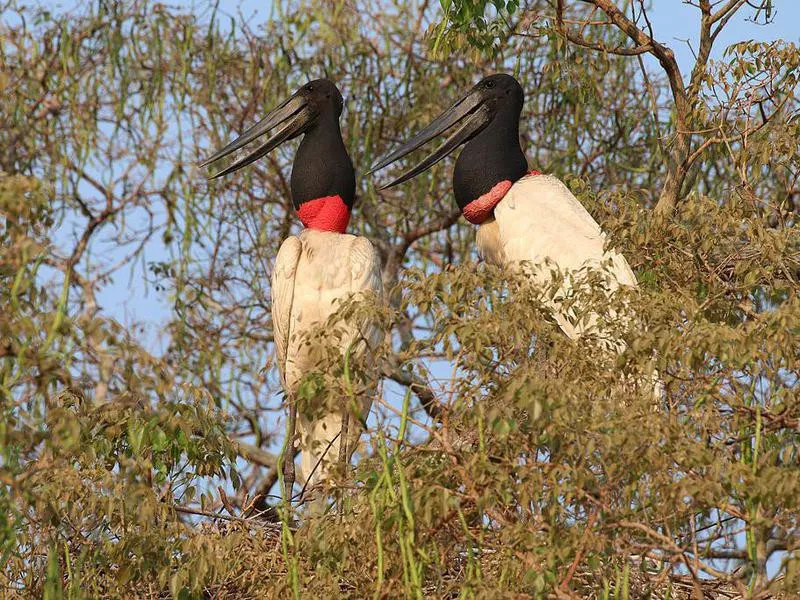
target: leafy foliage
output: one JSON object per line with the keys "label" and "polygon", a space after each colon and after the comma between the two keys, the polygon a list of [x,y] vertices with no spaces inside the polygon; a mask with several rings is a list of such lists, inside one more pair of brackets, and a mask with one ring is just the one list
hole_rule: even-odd
{"label": "leafy foliage", "polygon": [[[677,107],[668,74],[643,78],[637,60],[584,47],[553,27],[529,36],[521,27],[491,38],[489,58],[476,37],[438,39],[437,12],[399,2],[340,4],[281,2],[260,29],[209,4],[192,14],[151,2],[96,2],[63,14],[9,3],[0,26],[0,285],[0,543],[5,595],[25,597],[151,597],[422,596],[691,597],[720,587],[750,597],[800,592],[798,355],[800,254],[797,225],[799,162],[797,76],[800,54],[792,44],[737,44],[722,61],[703,64],[684,108]],[[292,148],[279,150],[241,174],[208,185],[194,163],[254,120],[304,80],[327,73],[345,91],[345,137],[358,171],[472,83],[480,70],[516,70],[527,91],[523,139],[532,166],[561,176],[629,260],[642,285],[620,294],[642,319],[634,329],[617,324],[629,347],[619,358],[604,358],[592,339],[564,340],[538,299],[548,292],[473,260],[474,231],[460,220],[450,195],[449,162],[384,195],[362,178],[353,229],[374,242],[382,254],[389,306],[344,306],[340,317],[369,311],[392,331],[380,355],[385,384],[353,475],[338,480],[339,514],[315,518],[300,508],[300,526],[267,521],[277,475],[273,452],[283,438],[278,387],[272,360],[269,285],[272,260],[281,241],[297,228],[286,187]],[[143,311],[164,312],[161,350],[152,341],[146,320],[120,324],[111,291],[128,280]],[[355,381],[333,351],[333,367],[308,378],[308,392],[346,398]],[[691,127],[684,176],[670,211],[653,211],[672,182],[679,113]],[[482,5],[454,2],[442,8],[465,22],[483,15]],[[524,20],[549,6],[504,4],[496,14]],[[585,40],[615,48],[627,38],[602,27]],[[667,389],[655,408],[647,376],[656,365]],[[439,409],[437,423],[427,418],[414,397]],[[318,332],[317,344],[337,332],[334,321]]]}

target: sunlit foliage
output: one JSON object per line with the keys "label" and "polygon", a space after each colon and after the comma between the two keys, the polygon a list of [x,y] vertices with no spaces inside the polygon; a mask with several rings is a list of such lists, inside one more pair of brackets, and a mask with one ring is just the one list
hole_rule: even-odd
{"label": "sunlit foliage", "polygon": [[[719,585],[741,596],[800,592],[800,499],[798,359],[800,253],[797,224],[800,166],[797,80],[800,52],[790,43],[741,43],[691,76],[682,113],[667,71],[644,78],[637,58],[584,47],[559,27],[530,28],[533,16],[556,9],[545,2],[499,7],[513,27],[497,25],[489,53],[477,38],[440,28],[455,8],[390,2],[278,2],[266,23],[201,3],[193,13],[155,2],[93,2],[60,13],[6,2],[0,17],[0,529],[3,595],[25,597],[408,597],[694,597]],[[344,308],[372,312],[392,330],[382,354],[384,392],[350,483],[337,492],[344,510],[325,519],[307,517],[300,506],[298,529],[270,521],[277,478],[273,453],[283,438],[279,389],[273,360],[269,283],[273,258],[282,240],[297,228],[287,189],[292,146],[229,178],[208,184],[195,162],[251,123],[306,79],[327,75],[338,83],[346,98],[343,131],[359,174],[387,148],[435,115],[482,74],[496,70],[514,71],[526,90],[522,140],[532,167],[561,176],[631,262],[641,286],[622,297],[641,315],[640,327],[624,331],[629,350],[606,361],[591,340],[566,341],[528,285],[475,260],[473,227],[460,220],[450,192],[450,160],[405,185],[381,194],[362,176],[351,230],[369,237],[380,250],[390,305]],[[143,322],[117,323],[109,291],[122,282],[137,289],[139,316],[165,312],[160,348]],[[613,28],[598,26],[580,41],[620,47],[629,41]],[[344,367],[307,383],[346,398]],[[666,394],[656,407],[645,377],[656,362]],[[438,420],[427,418],[419,401],[436,410]]]}

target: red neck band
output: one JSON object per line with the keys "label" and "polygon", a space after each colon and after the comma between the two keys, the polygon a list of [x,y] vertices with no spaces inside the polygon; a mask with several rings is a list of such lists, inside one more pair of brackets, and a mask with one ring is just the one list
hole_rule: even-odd
{"label": "red neck band", "polygon": [[[487,220],[492,214],[495,206],[501,201],[511,188],[513,184],[510,180],[502,180],[494,185],[491,190],[472,201],[464,207],[462,213],[467,220],[474,224],[480,224]],[[541,172],[534,170],[530,170],[526,176],[541,175]]]}
{"label": "red neck band", "polygon": [[315,199],[302,203],[297,210],[298,217],[306,228],[323,231],[345,233],[350,217],[350,209],[344,202],[339,195],[334,195]]}

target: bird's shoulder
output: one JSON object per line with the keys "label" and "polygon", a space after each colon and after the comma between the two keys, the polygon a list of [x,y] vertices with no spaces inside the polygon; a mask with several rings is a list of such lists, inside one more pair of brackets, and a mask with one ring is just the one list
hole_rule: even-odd
{"label": "bird's shoulder", "polygon": [[294,277],[302,250],[303,245],[299,237],[295,236],[289,236],[281,245],[277,254],[273,271],[273,281],[281,279],[290,279]]}
{"label": "bird's shoulder", "polygon": [[377,250],[370,240],[362,236],[353,236],[349,252],[352,287],[353,291],[359,290],[370,289],[380,293],[382,289],[381,274],[381,260]]}
{"label": "bird's shoulder", "polygon": [[551,175],[536,175],[523,178],[514,184],[504,199],[495,210],[498,220],[516,221],[522,226],[534,226],[540,228],[557,227],[560,232],[592,238],[603,235],[600,226],[586,209],[561,180]]}

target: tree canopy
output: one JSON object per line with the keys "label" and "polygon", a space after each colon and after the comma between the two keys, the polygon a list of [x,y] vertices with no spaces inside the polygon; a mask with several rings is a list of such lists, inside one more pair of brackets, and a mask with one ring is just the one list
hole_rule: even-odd
{"label": "tree canopy", "polygon": [[[739,42],[714,61],[709,51],[734,14],[769,20],[778,2],[697,2],[700,47],[691,73],[681,72],[669,47],[653,33],[644,3],[615,1],[441,2],[279,0],[259,23],[212,2],[189,9],[145,0],[95,1],[59,11],[8,0],[0,16],[0,544],[4,595],[55,598],[112,597],[495,597],[621,598],[790,597],[800,592],[800,444],[799,355],[800,50],[790,41]],[[322,76],[335,80],[345,96],[342,130],[358,174],[356,210],[349,229],[370,239],[381,252],[388,305],[344,306],[340,316],[367,310],[391,331],[380,353],[383,386],[353,474],[339,480],[343,508],[334,516],[275,522],[276,452],[284,436],[279,379],[274,368],[269,280],[280,242],[299,228],[287,186],[293,147],[283,147],[232,177],[209,183],[196,162],[256,120],[306,80]],[[521,139],[531,167],[561,177],[631,263],[641,287],[621,293],[641,317],[641,329],[624,332],[629,348],[614,360],[596,356],[590,340],[566,341],[536,296],[549,293],[476,260],[473,230],[452,202],[450,159],[400,187],[379,193],[365,172],[379,155],[423,125],[487,72],[513,72],[526,90]],[[153,343],[145,322],[120,323],[111,288],[122,285],[135,289],[139,314],[158,313],[161,345]],[[649,372],[654,356],[666,387],[663,405],[654,408],[651,390],[628,375]],[[348,385],[332,352],[333,368],[309,383],[342,398]],[[655,56],[661,71],[643,68],[642,54]]]}

